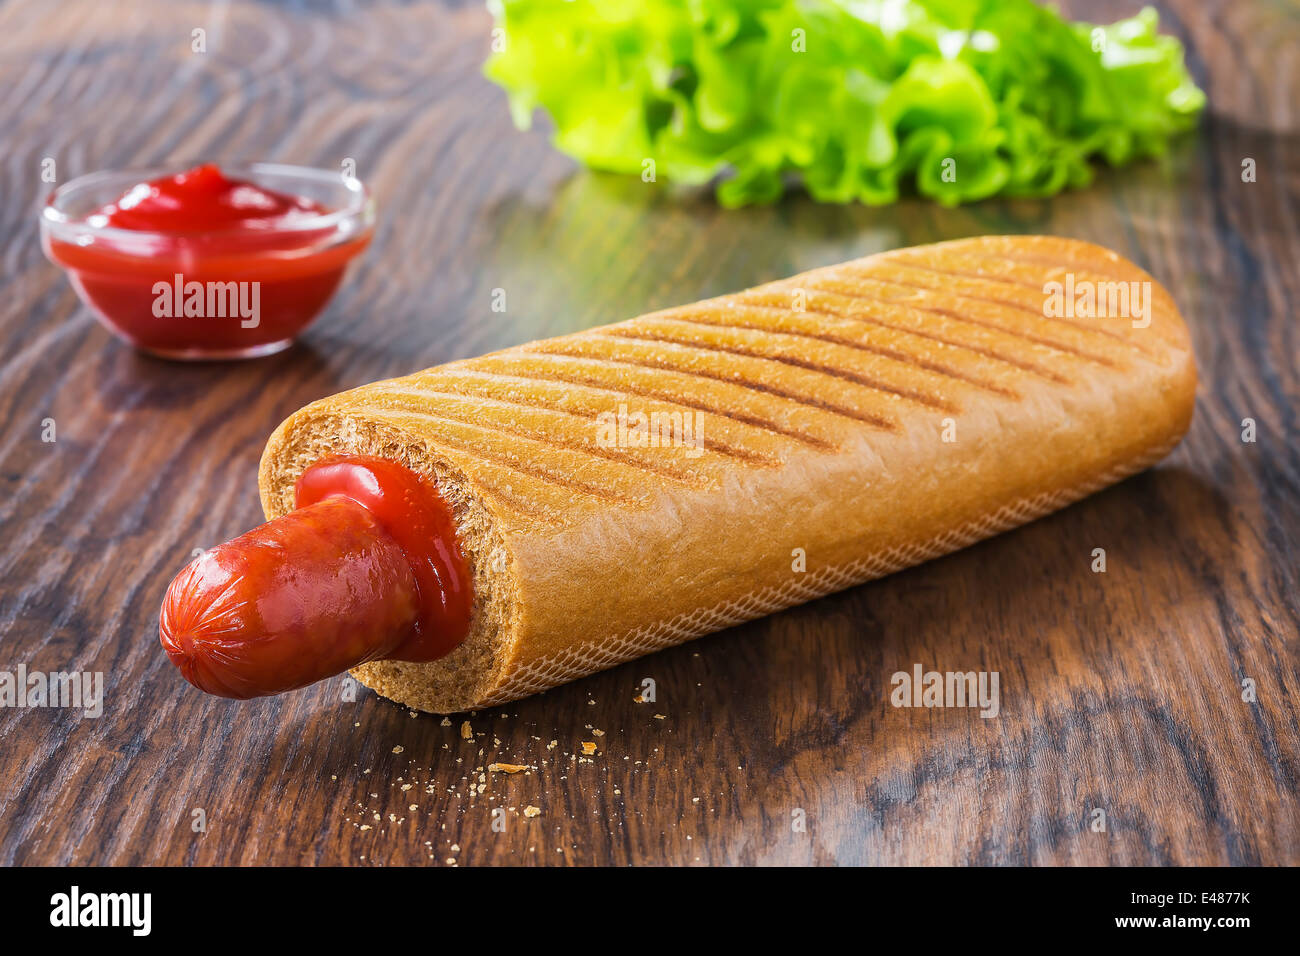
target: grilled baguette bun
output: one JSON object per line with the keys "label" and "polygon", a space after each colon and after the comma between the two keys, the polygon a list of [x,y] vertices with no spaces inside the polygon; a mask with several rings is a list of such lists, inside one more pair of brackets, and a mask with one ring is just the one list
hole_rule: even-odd
{"label": "grilled baguette bun", "polygon": [[[260,468],[261,497],[268,520],[294,508],[294,482],[310,464],[333,453],[372,454],[394,459],[434,480],[453,509],[477,593],[470,636],[455,652],[433,663],[372,662],[352,671],[361,682],[408,707],[445,714],[509,701],[677,643],[925,561],[1046,514],[1155,463],[1180,440],[1192,416],[1196,375],[1187,329],[1168,293],[1131,262],[1095,244],[1052,237],[987,237],[893,251],[725,296],[360,387],[311,404],[286,420],[269,440]],[[1074,283],[1150,282],[1146,326],[1135,319],[1046,317],[1044,285],[1070,273]],[[628,415],[675,412],[699,426],[702,447],[627,447],[600,435],[622,405]]]}

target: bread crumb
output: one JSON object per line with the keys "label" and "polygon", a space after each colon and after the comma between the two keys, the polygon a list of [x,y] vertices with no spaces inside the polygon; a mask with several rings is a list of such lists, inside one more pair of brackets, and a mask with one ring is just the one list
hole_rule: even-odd
{"label": "bread crumb", "polygon": [[666,719],[666,715],[660,714],[655,714],[653,719],[657,719],[662,720]]}
{"label": "bread crumb", "polygon": [[596,744],[593,742],[587,742],[585,741],[581,743],[582,750],[584,755],[593,755],[596,751]]}
{"label": "bread crumb", "polygon": [[592,731],[593,736],[600,737],[604,736],[605,732],[602,730],[593,728]]}
{"label": "bread crumb", "polygon": [[541,811],[540,807],[529,805],[525,807],[523,812],[525,817],[532,818],[539,816]]}
{"label": "bread crumb", "polygon": [[533,768],[528,765],[522,765],[503,763],[490,763],[487,771],[495,773],[500,772],[502,773],[513,774],[531,770]]}
{"label": "bread crumb", "polygon": [[473,734],[470,722],[467,720],[462,723],[460,730],[460,735],[462,739],[468,741],[473,739]]}
{"label": "bread crumb", "polygon": [[401,754],[404,750],[404,746],[398,745],[392,748],[392,754]]}
{"label": "bread crumb", "polygon": [[440,726],[447,727],[452,726],[452,723],[449,718],[445,717],[440,721]]}

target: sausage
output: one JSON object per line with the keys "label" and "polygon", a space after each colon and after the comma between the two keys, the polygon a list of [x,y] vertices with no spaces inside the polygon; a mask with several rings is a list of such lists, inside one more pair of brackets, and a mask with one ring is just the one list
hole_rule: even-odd
{"label": "sausage", "polygon": [[468,635],[474,595],[451,511],[434,486],[399,463],[372,456],[337,456],[318,462],[303,473],[296,486],[297,509],[200,556],[174,579],[164,599],[159,626],[160,642],[188,682],[212,694],[241,699],[293,690],[379,658],[423,663],[451,653]]}
{"label": "sausage", "polygon": [[419,587],[409,556],[369,509],[348,497],[334,496],[300,508],[206,552],[181,571],[167,591],[160,614],[160,639],[169,657],[190,683],[211,694],[238,699],[281,693],[333,676],[361,663],[391,655],[412,638],[422,611]]}

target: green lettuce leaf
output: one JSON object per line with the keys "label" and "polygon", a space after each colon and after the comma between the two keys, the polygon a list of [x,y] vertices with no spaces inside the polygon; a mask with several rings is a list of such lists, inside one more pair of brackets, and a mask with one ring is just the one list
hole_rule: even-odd
{"label": "green lettuce leaf", "polygon": [[539,107],[551,115],[555,146],[593,168],[646,175],[689,184],[717,183],[717,199],[727,207],[776,200],[791,183],[801,183],[817,201],[891,203],[907,188],[948,205],[996,196],[1044,196],[1091,182],[1095,158],[1116,165],[1165,153],[1171,137],[1192,127],[1206,100],[1186,71],[1180,42],[1157,33],[1157,15],[1151,8],[1109,26],[1072,23],[1028,0],[489,0],[504,45],[486,64],[485,73],[508,92],[515,123],[525,129]]}

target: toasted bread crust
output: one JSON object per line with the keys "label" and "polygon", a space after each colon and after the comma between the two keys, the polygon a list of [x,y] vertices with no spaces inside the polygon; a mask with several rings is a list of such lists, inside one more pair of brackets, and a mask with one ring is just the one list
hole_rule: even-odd
{"label": "toasted bread crust", "polygon": [[[1090,243],[1050,237],[986,237],[901,250],[811,272],[738,293],[361,387],[314,403],[292,416],[270,437],[259,480],[267,518],[290,511],[297,475],[326,453],[366,453],[392,456],[436,480],[453,507],[474,571],[477,610],[471,636],[455,653],[430,665],[375,661],[352,672],[380,693],[419,710],[453,712],[502,703],[676,643],[918,563],[1045,514],[1154,463],[1179,441],[1191,419],[1197,377],[1187,329],[1166,290],[1128,260]],[[1115,315],[1044,314],[1049,282],[1144,292],[1145,316]],[[656,447],[609,441],[608,421],[622,406],[627,414],[661,412],[695,424],[703,441]]]}

